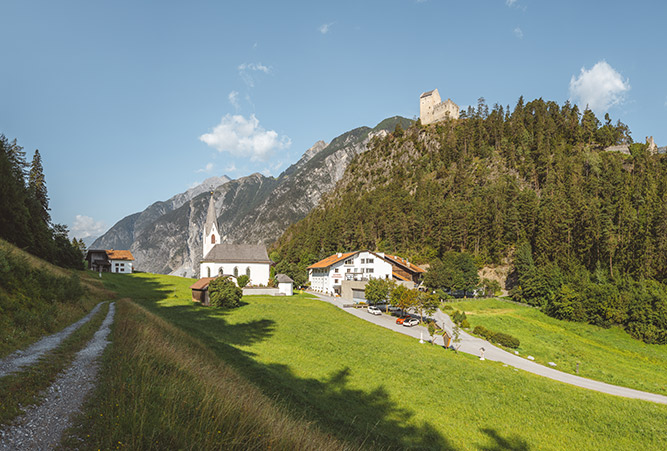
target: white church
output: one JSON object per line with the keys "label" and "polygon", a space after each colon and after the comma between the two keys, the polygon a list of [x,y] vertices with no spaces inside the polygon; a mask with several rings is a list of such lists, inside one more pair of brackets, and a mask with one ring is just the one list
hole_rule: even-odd
{"label": "white church", "polygon": [[241,275],[246,275],[250,277],[249,285],[256,286],[267,286],[269,282],[271,261],[268,256],[266,247],[262,245],[232,244],[222,244],[214,203],[213,194],[211,194],[205,225],[203,231],[203,258],[200,265],[200,278],[209,278],[223,275],[233,277],[234,280]]}

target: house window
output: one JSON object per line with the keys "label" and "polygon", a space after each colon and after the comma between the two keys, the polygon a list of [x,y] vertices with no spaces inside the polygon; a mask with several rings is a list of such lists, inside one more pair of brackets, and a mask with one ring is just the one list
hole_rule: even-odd
{"label": "house window", "polygon": [[213,235],[215,234],[211,235],[211,244],[215,244],[215,235]]}
{"label": "house window", "polygon": [[370,264],[374,263],[374,259],[372,258],[367,258],[366,261],[366,263]]}
{"label": "house window", "polygon": [[374,268],[366,268],[366,273],[374,273]]}
{"label": "house window", "polygon": [[246,277],[247,275],[250,279],[251,272],[250,271],[250,267],[247,267],[246,270]]}
{"label": "house window", "polygon": [[339,273],[339,268],[335,268],[334,271],[334,273]]}
{"label": "house window", "polygon": [[347,268],[347,273],[349,273],[353,270],[351,268]]}
{"label": "house window", "polygon": [[239,273],[239,271],[238,267],[234,267],[233,273],[234,277],[238,277]]}
{"label": "house window", "polygon": [[211,277],[211,268],[209,267],[207,267],[207,277]]}
{"label": "house window", "polygon": [[350,259],[346,259],[344,263],[346,265],[353,265],[353,258],[348,258]]}
{"label": "house window", "polygon": [[224,270],[223,267],[220,267],[218,272],[219,276],[222,276],[224,274]]}

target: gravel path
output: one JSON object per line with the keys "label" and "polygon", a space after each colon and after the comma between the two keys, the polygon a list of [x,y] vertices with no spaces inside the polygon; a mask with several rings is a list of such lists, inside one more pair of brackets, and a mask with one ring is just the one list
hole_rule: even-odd
{"label": "gravel path", "polygon": [[94,388],[99,368],[97,360],[109,342],[107,338],[110,332],[110,326],[113,321],[115,309],[115,303],[111,303],[106,317],[100,328],[83,349],[78,352],[74,361],[70,367],[59,375],[57,379],[44,393],[45,398],[42,404],[27,408],[25,414],[16,419],[13,426],[0,431],[0,450],[37,450],[52,449],[57,446],[65,429],[71,426],[71,418],[74,413],[78,412],[83,403],[85,396]]}
{"label": "gravel path", "polygon": [[[480,348],[484,348],[484,356],[486,360],[497,361],[522,370],[572,385],[600,392],[623,397],[644,400],[663,404],[667,404],[667,396],[627,388],[585,378],[546,367],[497,347],[485,340],[472,336],[461,330],[460,336],[461,340],[459,351],[480,357]],[[368,313],[366,309],[344,308],[346,312],[372,323],[415,338],[422,338],[426,341],[430,339],[427,328],[422,326],[406,327],[395,324],[395,318],[385,314],[376,316]],[[454,325],[449,316],[438,310],[433,317],[439,325],[444,324],[446,329],[451,333]],[[325,301],[342,308],[345,302],[339,298],[332,297],[313,292],[308,292]],[[434,344],[444,345],[442,337],[436,337]]]}
{"label": "gravel path", "polygon": [[33,364],[46,353],[56,348],[65,339],[91,319],[100,308],[103,303],[98,303],[89,313],[78,321],[68,326],[59,332],[43,338],[25,349],[16,351],[3,359],[0,359],[0,378],[7,375],[18,371],[25,367]]}

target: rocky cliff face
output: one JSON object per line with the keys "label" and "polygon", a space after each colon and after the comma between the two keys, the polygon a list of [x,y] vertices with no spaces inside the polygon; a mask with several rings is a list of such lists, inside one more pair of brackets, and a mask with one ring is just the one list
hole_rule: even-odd
{"label": "rocky cliff face", "polygon": [[202,230],[208,204],[209,192],[213,191],[222,240],[230,243],[271,244],[282,234],[289,225],[305,217],[310,210],[317,205],[322,195],[332,190],[341,178],[349,162],[357,155],[365,151],[370,140],[375,136],[383,136],[399,122],[406,123],[407,119],[396,117],[384,121],[375,128],[361,127],[337,137],[329,144],[319,141],[304,153],[300,160],[288,168],[277,178],[255,174],[232,181],[225,177],[209,179],[202,184],[163,202],[156,202],[143,211],[122,219],[94,243],[91,248],[130,249],[135,257],[135,268],[142,271],[197,277],[202,256]]}

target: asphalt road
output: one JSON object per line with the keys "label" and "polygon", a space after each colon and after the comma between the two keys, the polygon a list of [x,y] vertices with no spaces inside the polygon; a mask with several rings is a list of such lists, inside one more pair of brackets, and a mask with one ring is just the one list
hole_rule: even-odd
{"label": "asphalt road", "polygon": [[[612,395],[667,404],[667,396],[627,388],[585,378],[544,366],[499,348],[485,340],[472,336],[461,330],[460,336],[459,351],[473,355],[480,356],[480,349],[484,347],[484,356],[486,360],[497,361],[522,370],[568,384]],[[349,305],[348,301],[314,292],[309,292],[324,301],[332,304],[355,316],[372,323],[412,337],[426,341],[430,340],[427,329],[423,326],[406,327],[395,324],[395,317],[386,314],[378,315],[372,315],[364,308],[343,308],[344,303]],[[438,310],[433,316],[438,325],[443,326],[451,334],[453,323],[447,315]],[[442,337],[436,337],[435,344],[444,345]]]}

